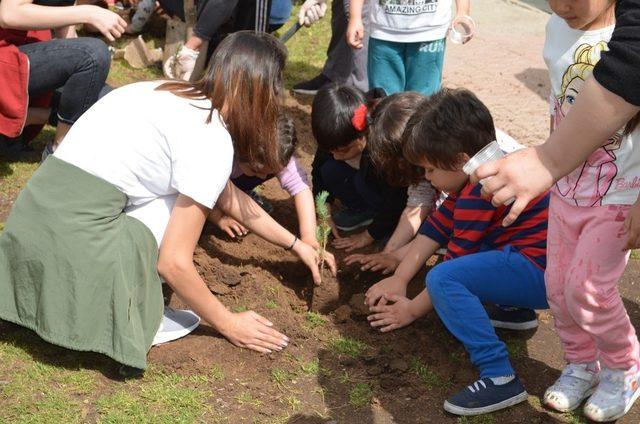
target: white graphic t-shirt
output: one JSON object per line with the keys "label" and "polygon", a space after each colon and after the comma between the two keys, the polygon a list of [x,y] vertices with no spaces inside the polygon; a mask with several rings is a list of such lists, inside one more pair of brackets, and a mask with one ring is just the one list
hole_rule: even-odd
{"label": "white graphic t-shirt", "polygon": [[408,43],[413,42],[424,42],[442,39],[446,36],[452,17],[452,0],[373,0],[370,11],[371,17],[371,37],[380,40]]}
{"label": "white graphic t-shirt", "polygon": [[[560,179],[553,188],[554,193],[572,205],[589,207],[610,204],[621,204],[626,205],[635,203],[640,191],[640,145],[634,146],[633,140],[640,140],[640,130],[636,130],[624,137],[621,129],[606,141],[582,164],[568,175]],[[569,27],[564,20],[554,14],[547,24],[545,45],[543,55],[548,68],[551,82],[550,111],[555,129],[569,111],[584,83],[591,74],[601,52],[607,50],[607,45],[614,29],[613,25],[599,30],[585,31],[575,30]]]}

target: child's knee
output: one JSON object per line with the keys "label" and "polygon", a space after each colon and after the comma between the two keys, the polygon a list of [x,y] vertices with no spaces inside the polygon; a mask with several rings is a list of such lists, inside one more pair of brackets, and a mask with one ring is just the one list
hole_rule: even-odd
{"label": "child's knee", "polygon": [[450,278],[448,268],[446,262],[438,265],[429,271],[425,279],[425,284],[428,292],[432,299],[437,299],[441,298],[444,294],[444,288]]}
{"label": "child's knee", "polygon": [[620,301],[619,293],[615,284],[605,288],[598,287],[588,280],[587,280],[565,285],[564,297],[567,307],[576,321],[583,324],[587,324],[598,317],[589,312],[603,312],[615,306],[617,301]]}

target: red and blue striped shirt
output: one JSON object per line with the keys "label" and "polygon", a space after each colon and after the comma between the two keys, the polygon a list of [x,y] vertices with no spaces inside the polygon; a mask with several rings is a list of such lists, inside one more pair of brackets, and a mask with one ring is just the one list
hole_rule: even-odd
{"label": "red and blue striped shirt", "polygon": [[502,221],[509,211],[510,206],[494,207],[491,202],[480,197],[481,184],[473,185],[469,183],[457,195],[449,195],[439,208],[432,213],[422,224],[419,233],[431,238],[447,249],[445,260],[483,251],[500,249],[509,245],[523,255],[537,266],[544,270],[546,266],[546,248],[549,196],[547,192],[532,201],[512,225],[503,228]]}

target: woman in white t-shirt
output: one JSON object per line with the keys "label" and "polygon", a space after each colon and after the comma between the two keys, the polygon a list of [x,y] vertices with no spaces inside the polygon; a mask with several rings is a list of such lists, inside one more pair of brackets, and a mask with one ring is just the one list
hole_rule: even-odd
{"label": "woman in white t-shirt", "polygon": [[[234,155],[258,169],[272,170],[278,163],[275,132],[282,91],[282,71],[287,57],[283,46],[270,35],[240,32],[227,37],[215,52],[205,77],[200,82],[142,82],[119,88],[100,100],[77,121],[58,150],[37,171],[17,199],[0,238],[0,317],[36,331],[44,340],[74,350],[100,352],[125,365],[123,371],[146,368],[146,355],[160,326],[163,310],[160,275],[189,307],[236,345],[262,352],[280,351],[288,343],[287,337],[271,328],[271,322],[252,311],[231,314],[211,293],[196,270],[191,257],[208,214],[215,205],[265,239],[297,254],[319,280],[317,251],[284,229],[228,181]],[[118,115],[124,105],[140,113]]]}

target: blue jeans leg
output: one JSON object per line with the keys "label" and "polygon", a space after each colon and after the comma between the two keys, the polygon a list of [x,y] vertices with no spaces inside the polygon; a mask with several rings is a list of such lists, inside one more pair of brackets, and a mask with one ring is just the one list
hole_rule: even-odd
{"label": "blue jeans leg", "polygon": [[362,210],[366,209],[368,205],[366,201],[359,193],[356,187],[355,182],[356,174],[359,172],[343,161],[339,161],[332,158],[326,161],[320,169],[322,180],[327,190],[331,195],[339,200],[347,208],[355,210]]}
{"label": "blue jeans leg", "polygon": [[405,91],[415,91],[427,95],[431,95],[440,89],[441,85],[445,48],[445,40],[441,39],[428,42],[416,43],[408,43],[404,60],[405,66],[406,78]]}
{"label": "blue jeans leg", "polygon": [[405,75],[404,52],[406,43],[399,43],[369,38],[368,62],[369,88],[383,88],[388,95],[399,92],[405,91],[406,76]]}
{"label": "blue jeans leg", "polygon": [[435,309],[444,324],[453,335],[463,344],[470,355],[472,363],[480,369],[481,378],[514,374],[505,344],[499,340],[481,303],[488,302],[532,309],[548,309],[544,281],[544,272],[511,247],[508,246],[502,250],[487,251],[469,255],[444,262],[432,269],[426,277],[426,284]]}

